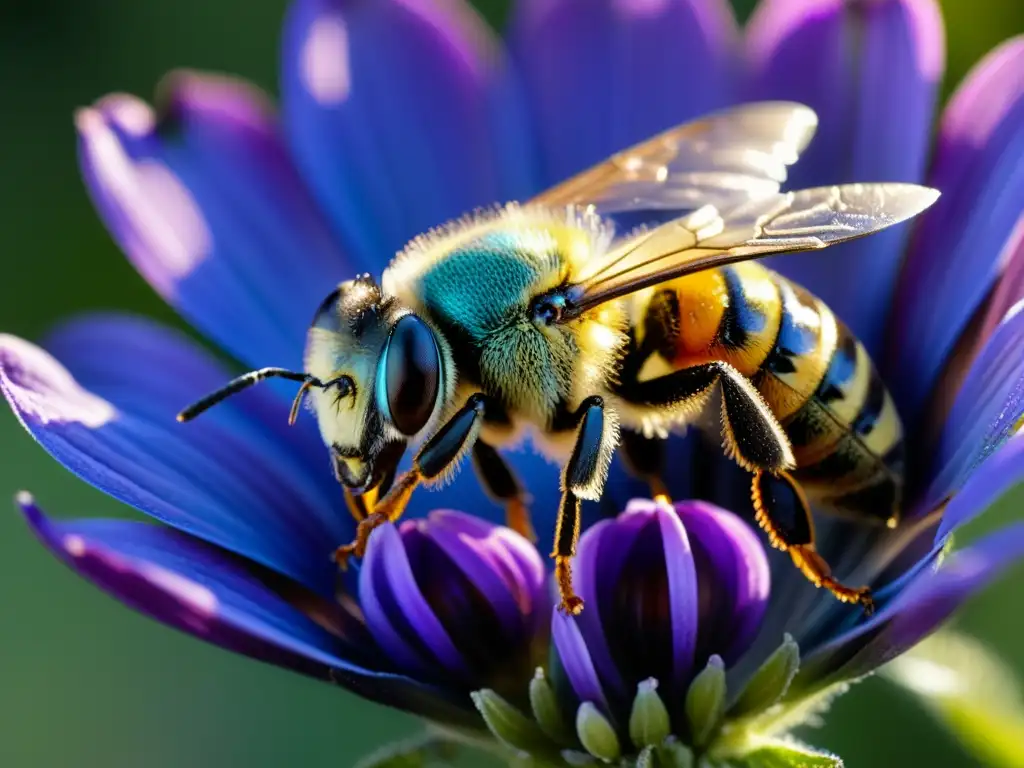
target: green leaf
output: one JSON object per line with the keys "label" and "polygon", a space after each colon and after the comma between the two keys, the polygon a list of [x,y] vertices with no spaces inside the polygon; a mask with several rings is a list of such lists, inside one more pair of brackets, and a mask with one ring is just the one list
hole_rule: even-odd
{"label": "green leaf", "polygon": [[844,764],[838,756],[825,752],[815,750],[808,746],[794,741],[775,741],[764,743],[745,755],[742,760],[743,764],[752,768],[842,768]]}
{"label": "green leaf", "polygon": [[458,745],[430,732],[419,737],[387,746],[365,757],[357,763],[356,768],[425,768],[450,764],[458,752]]}
{"label": "green leaf", "polygon": [[1024,698],[1014,672],[979,641],[951,630],[941,630],[880,670],[880,675],[917,695],[923,706],[946,727],[981,764],[1003,768],[1024,768]]}

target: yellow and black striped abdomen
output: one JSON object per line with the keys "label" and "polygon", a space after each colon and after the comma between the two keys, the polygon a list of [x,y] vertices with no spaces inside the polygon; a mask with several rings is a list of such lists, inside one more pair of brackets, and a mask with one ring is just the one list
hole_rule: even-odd
{"label": "yellow and black striped abdomen", "polygon": [[790,439],[798,468],[792,473],[814,501],[837,512],[889,521],[898,507],[903,478],[903,440],[901,423],[890,396],[864,347],[818,298],[757,262],[742,262],[665,283],[647,297],[638,334],[672,370],[715,360],[727,361],[753,382]]}

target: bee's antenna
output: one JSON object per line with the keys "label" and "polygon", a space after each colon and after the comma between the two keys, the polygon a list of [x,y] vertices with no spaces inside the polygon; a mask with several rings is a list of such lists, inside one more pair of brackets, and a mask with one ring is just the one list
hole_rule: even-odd
{"label": "bee's antenna", "polygon": [[280,368],[265,368],[247,373],[231,381],[221,388],[203,398],[181,411],[177,417],[177,422],[187,422],[231,396],[243,390],[268,378],[277,377],[304,383],[300,395],[310,386],[317,386],[321,384],[316,378],[304,373],[295,372]]}
{"label": "bee's antenna", "polygon": [[307,376],[298,391],[294,399],[289,414],[288,423],[291,427],[296,421],[299,410],[306,394],[311,387],[316,386],[323,386],[320,381],[311,376]]}

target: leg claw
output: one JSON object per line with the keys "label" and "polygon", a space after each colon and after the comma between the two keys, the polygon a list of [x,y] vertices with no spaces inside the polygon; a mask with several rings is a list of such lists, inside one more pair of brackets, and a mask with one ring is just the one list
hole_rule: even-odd
{"label": "leg claw", "polygon": [[577,616],[582,612],[584,605],[584,601],[576,595],[570,595],[562,598],[559,609],[562,613],[569,616]]}

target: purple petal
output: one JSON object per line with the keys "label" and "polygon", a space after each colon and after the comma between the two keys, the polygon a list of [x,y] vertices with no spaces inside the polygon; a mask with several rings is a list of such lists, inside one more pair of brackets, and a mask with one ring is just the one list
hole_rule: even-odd
{"label": "purple petal", "polygon": [[493,525],[458,512],[442,510],[430,514],[429,523],[420,525],[424,533],[446,554],[467,580],[488,600],[507,635],[528,639],[526,631],[533,629],[532,615],[537,610],[547,615],[544,565],[537,550],[524,539],[508,529]]}
{"label": "purple petal", "polygon": [[563,668],[573,690],[580,701],[593,703],[601,709],[605,715],[611,716],[611,711],[589,649],[575,617],[564,616],[556,607],[552,612],[552,640]]}
{"label": "purple petal", "polygon": [[944,510],[941,523],[936,536],[936,542],[942,541],[947,535],[976,518],[1013,487],[1024,480],[1024,434],[1018,433],[986,459],[966,480],[962,489],[953,496]]}
{"label": "purple petal", "polygon": [[340,278],[355,274],[357,265],[343,255],[292,166],[264,96],[253,87],[227,79],[195,74],[179,74],[164,84],[165,109],[159,117],[146,103],[127,95],[111,95],[76,115],[81,166],[89,193],[115,239],[149,283],[199,329],[250,365],[300,367],[304,336],[314,309]]}
{"label": "purple petal", "polygon": [[706,503],[689,502],[676,506],[692,547],[697,574],[699,615],[698,664],[713,653],[721,656],[728,666],[743,654],[754,640],[767,607],[771,582],[768,560],[760,540],[751,528],[735,515]]}
{"label": "purple petal", "polygon": [[368,649],[364,627],[350,622],[343,628],[351,634],[339,636],[329,633],[251,575],[239,561],[187,535],[159,526],[124,521],[102,520],[53,521],[46,517],[26,493],[19,496],[19,503],[32,530],[46,547],[70,568],[128,606],[160,622],[222,648],[353,689],[364,697],[451,723],[473,726],[473,719],[460,698],[401,676],[360,666],[347,655]]}
{"label": "purple petal", "polygon": [[894,391],[906,419],[917,415],[952,347],[995,282],[1003,249],[1024,208],[1024,35],[1001,45],[977,64],[949,102],[940,125],[934,164],[928,183],[941,191],[943,196],[921,219],[899,287],[895,306],[899,308],[890,346]]}
{"label": "purple petal", "polygon": [[[750,23],[747,39],[750,68],[747,99],[795,99],[815,109],[819,117],[818,133],[791,175],[791,188],[851,182],[901,181],[918,182],[923,176],[939,83],[944,68],[944,37],[940,12],[934,0],[885,0],[853,3],[842,0],[768,0],[760,4]],[[908,224],[838,248],[842,251],[823,259],[819,255],[799,254],[773,260],[776,267],[824,299],[873,352],[881,343],[889,304],[895,285]]]}
{"label": "purple petal", "polygon": [[518,94],[508,77],[502,51],[483,22],[468,5],[456,0],[383,0],[352,2],[337,0],[298,0],[291,8],[285,27],[282,88],[287,134],[298,163],[337,227],[371,265],[379,268],[411,238],[477,207],[525,195],[532,187],[522,111]]}
{"label": "purple petal", "polygon": [[616,695],[625,696],[630,693],[613,658],[605,625],[613,619],[611,602],[612,592],[619,581],[622,567],[640,531],[650,521],[642,502],[632,500],[624,513],[614,520],[604,520],[593,525],[583,533],[578,547],[574,585],[579,595],[588,607],[575,620],[586,641],[590,656],[604,683]]}
{"label": "purple petal", "polygon": [[1024,310],[1024,305],[1018,304],[992,335],[972,365],[951,409],[938,444],[934,478],[930,484],[921,512],[925,514],[961,488],[974,471],[1020,428],[1024,414]]}
{"label": "purple petal", "polygon": [[228,374],[188,340],[154,324],[122,317],[102,317],[76,322],[55,336],[52,347],[66,360],[67,368],[45,351],[13,336],[0,336],[0,388],[22,423],[51,455],[84,480],[161,521],[288,575],[322,594],[333,594],[334,569],[326,555],[351,536],[351,522],[341,507],[323,453],[309,430],[287,434],[287,404],[266,390],[254,389],[235,397],[190,424],[178,424],[174,417],[181,407],[225,381]]}
{"label": "purple petal", "polygon": [[395,535],[379,535],[375,532],[371,539],[360,568],[358,586],[359,600],[368,627],[375,640],[395,665],[419,677],[431,675],[430,660],[421,645],[405,638],[402,631],[404,622],[392,621],[391,615],[395,608],[391,599],[387,568],[391,557],[407,558],[400,539]]}
{"label": "purple petal", "polygon": [[526,84],[535,127],[541,139],[545,183],[556,182],[621,149],[676,124],[729,104],[733,97],[732,47],[736,28],[728,4],[722,0],[520,0],[510,26],[509,45]]}
{"label": "purple petal", "polygon": [[903,653],[940,626],[967,600],[1001,576],[1024,556],[1024,523],[1016,523],[983,538],[967,549],[951,555],[937,571],[926,567],[887,605],[872,618],[810,653],[803,661],[799,675],[791,689],[795,693],[807,693],[809,688],[819,689],[838,681],[859,678]]}
{"label": "purple petal", "polygon": [[402,538],[394,525],[386,524],[377,529],[371,537],[359,582],[359,590],[361,602],[380,606],[381,612],[366,613],[368,628],[378,641],[392,650],[396,635],[409,647],[418,646],[420,663],[416,663],[416,672],[423,674],[422,664],[433,665],[440,663],[446,672],[467,680],[469,672],[465,661],[418,586]]}

